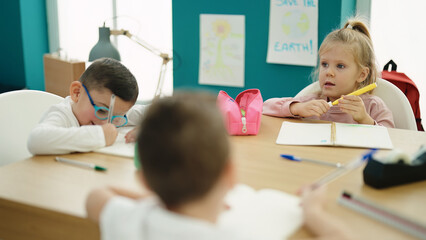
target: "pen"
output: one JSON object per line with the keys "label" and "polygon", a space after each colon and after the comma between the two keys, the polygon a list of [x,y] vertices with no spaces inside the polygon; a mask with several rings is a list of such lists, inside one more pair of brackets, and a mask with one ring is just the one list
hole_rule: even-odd
{"label": "pen", "polygon": [[283,158],[293,161],[297,161],[298,162],[302,161],[314,163],[324,165],[331,166],[339,168],[342,167],[341,163],[332,163],[324,161],[309,159],[296,157],[293,155],[281,154],[280,156]]}
{"label": "pen", "polygon": [[345,191],[344,191],[338,200],[339,203],[344,206],[373,218],[407,233],[417,237],[420,239],[426,239],[426,225],[409,218],[389,209],[385,208],[378,204],[362,198],[353,195]]}
{"label": "pen", "polygon": [[110,103],[109,107],[108,118],[107,122],[110,123],[112,122],[113,111],[114,109],[115,100],[115,96],[113,93],[111,96]]}
{"label": "pen", "polygon": [[[353,95],[357,96],[369,91],[377,87],[377,83],[373,83],[371,84],[370,84],[349,94],[347,95]],[[329,106],[336,105],[338,104],[338,100],[342,98],[340,98],[332,102],[328,102]]]}
{"label": "pen", "polygon": [[372,156],[377,150],[378,149],[371,149],[366,153],[361,156],[356,158],[347,164],[325,175],[318,180],[312,185],[315,187],[319,187],[319,186],[327,184],[341,176],[357,168],[362,165],[365,161],[369,160]]}
{"label": "pen", "polygon": [[78,161],[73,160],[60,157],[55,157],[55,159],[56,161],[65,163],[82,167],[90,168],[99,171],[106,171],[107,169],[107,168],[95,165],[96,164],[90,163],[89,163]]}

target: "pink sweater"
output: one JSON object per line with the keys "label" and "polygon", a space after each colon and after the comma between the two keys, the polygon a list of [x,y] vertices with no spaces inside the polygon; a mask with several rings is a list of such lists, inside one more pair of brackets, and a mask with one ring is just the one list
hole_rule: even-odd
{"label": "pink sweater", "polygon": [[[320,96],[317,94],[310,94],[301,97],[295,98],[272,98],[265,101],[263,105],[263,114],[268,115],[280,117],[298,117],[291,114],[290,109],[290,104],[298,102],[304,102],[316,99],[323,99],[327,101],[327,98],[324,96]],[[388,109],[383,100],[376,96],[368,94],[364,94],[360,96],[364,103],[367,112],[375,121],[375,125],[381,125],[386,127],[395,128],[394,124],[392,112]],[[306,119],[313,119],[336,122],[347,123],[357,123],[349,114],[342,112],[337,105],[331,107],[328,111],[320,117],[313,116]]]}

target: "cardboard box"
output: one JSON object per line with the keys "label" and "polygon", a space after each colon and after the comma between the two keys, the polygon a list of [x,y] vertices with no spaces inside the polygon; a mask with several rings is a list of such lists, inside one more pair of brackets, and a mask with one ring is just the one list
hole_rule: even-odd
{"label": "cardboard box", "polygon": [[45,88],[46,91],[60,96],[65,97],[69,95],[69,87],[72,82],[78,80],[82,74],[85,70],[85,62],[76,60],[68,60],[49,54],[45,54],[43,58],[44,62]]}

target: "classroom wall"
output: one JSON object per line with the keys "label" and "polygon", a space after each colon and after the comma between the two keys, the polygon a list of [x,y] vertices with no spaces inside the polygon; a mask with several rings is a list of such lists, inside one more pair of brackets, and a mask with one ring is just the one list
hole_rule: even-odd
{"label": "classroom wall", "polygon": [[[174,73],[174,89],[185,88],[202,88],[210,90],[216,93],[220,90],[224,90],[234,97],[244,89],[253,88],[259,88],[264,99],[274,97],[293,96],[311,82],[309,77],[313,69],[312,67],[276,64],[266,63],[269,23],[269,11],[270,1],[264,0],[220,0],[210,1],[188,0],[172,0],[173,24]],[[199,54],[199,14],[232,14],[245,15],[246,20],[245,83],[245,88],[201,85],[198,84]],[[353,12],[356,4],[344,3],[346,0],[329,0],[327,1],[319,1],[319,10],[318,37],[319,45],[327,34],[332,30],[340,26],[341,21]]]}
{"label": "classroom wall", "polygon": [[17,1],[1,1],[0,6],[0,25],[3,33],[0,39],[0,47],[2,54],[0,61],[0,90],[10,90],[26,88],[40,90],[44,90],[43,58],[43,54],[48,52],[48,47],[47,28],[45,0],[21,0]]}

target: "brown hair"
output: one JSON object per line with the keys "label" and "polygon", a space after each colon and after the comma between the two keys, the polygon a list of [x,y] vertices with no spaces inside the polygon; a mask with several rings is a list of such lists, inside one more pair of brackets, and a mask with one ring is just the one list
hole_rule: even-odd
{"label": "brown hair", "polygon": [[[331,49],[335,43],[341,43],[346,45],[348,49],[353,55],[355,62],[360,69],[365,67],[369,67],[369,73],[366,79],[357,86],[358,89],[375,82],[379,74],[376,62],[376,59],[369,31],[365,21],[359,16],[348,19],[343,28],[335,30],[328,34],[322,43],[319,49],[319,56]],[[315,72],[315,76],[318,76],[319,68],[319,64]]]}
{"label": "brown hair", "polygon": [[206,93],[182,92],[176,94],[172,97],[167,97],[155,100],[146,112],[142,122],[139,136],[137,141],[139,158],[147,185],[157,194],[167,207],[172,208],[204,196],[216,183],[223,171],[230,155],[230,149],[228,137],[221,114],[217,108],[215,97]]}
{"label": "brown hair", "polygon": [[138,85],[136,80],[132,73],[122,64],[118,61],[110,58],[102,58],[93,62],[86,70],[81,76],[79,81],[87,87],[89,91],[93,89],[100,90],[104,88],[111,90],[111,92],[125,101],[135,103],[137,99],[139,90],[138,89]]}

